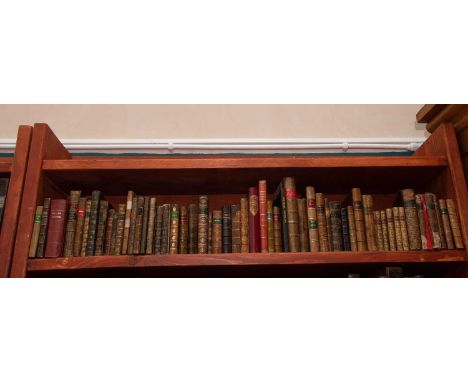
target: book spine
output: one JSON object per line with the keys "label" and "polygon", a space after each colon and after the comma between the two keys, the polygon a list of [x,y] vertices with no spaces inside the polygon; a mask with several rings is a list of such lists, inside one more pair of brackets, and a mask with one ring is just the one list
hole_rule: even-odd
{"label": "book spine", "polygon": [[102,199],[99,206],[99,215],[97,227],[96,240],[94,255],[97,256],[102,255],[104,250],[104,238],[107,219],[108,211],[108,202]]}
{"label": "book spine", "polygon": [[82,239],[81,243],[80,256],[84,257],[86,254],[89,230],[89,225],[91,213],[91,200],[87,199],[86,201],[85,210],[85,216],[83,226],[83,232]]}
{"label": "book spine", "polygon": [[392,209],[394,225],[395,235],[396,246],[398,251],[403,251],[403,245],[401,229],[400,222],[399,212],[399,208],[397,207],[393,207]]}
{"label": "book spine", "polygon": [[196,254],[198,251],[198,206],[195,204],[190,204],[188,211],[189,216],[188,247],[188,254]]}
{"label": "book spine", "polygon": [[114,221],[112,229],[112,233],[113,237],[111,247],[111,255],[122,255],[124,233],[125,229],[125,223],[127,203],[122,203],[117,205],[118,207],[114,217]]}
{"label": "book spine", "polygon": [[161,254],[162,232],[162,226],[164,211],[164,206],[160,204],[157,208],[156,216],[155,229],[154,250],[153,252],[156,254]]}
{"label": "book spine", "polygon": [[[432,249],[433,248],[429,248],[427,237],[426,222],[423,204],[422,194],[416,194],[415,197],[415,202],[418,219],[421,238],[421,248],[424,250],[428,249]],[[429,243],[430,241],[430,236],[429,238]]]}
{"label": "book spine", "polygon": [[273,204],[271,200],[267,200],[267,217],[268,239],[268,252],[272,253],[275,252],[275,243],[274,232],[273,211]]}
{"label": "book spine", "polygon": [[36,257],[40,258],[44,257],[44,254],[47,237],[48,223],[49,214],[50,208],[51,198],[45,198],[43,204],[43,210],[40,229]]}
{"label": "book spine", "polygon": [[241,198],[240,203],[240,236],[241,244],[240,253],[249,253],[249,242],[250,244],[249,237],[249,204],[247,198]]}
{"label": "book spine", "polygon": [[286,177],[283,181],[284,190],[286,201],[286,212],[288,224],[288,234],[289,248],[290,252],[299,252],[301,248],[300,244],[299,225],[298,210],[296,189],[295,182],[294,178],[290,177]]}
{"label": "book spine", "polygon": [[385,211],[386,218],[387,222],[388,235],[389,247],[390,251],[396,251],[397,249],[396,238],[394,220],[393,215],[393,211],[391,208],[387,208]]}
{"label": "book spine", "polygon": [[213,210],[212,215],[212,252],[216,254],[218,254],[222,252],[222,216],[223,215],[221,210]]}
{"label": "book spine", "polygon": [[209,254],[213,253],[212,240],[212,213],[210,210],[208,213],[208,252]]}
{"label": "book spine", "polygon": [[208,254],[208,217],[209,207],[208,196],[199,196],[198,224],[198,253],[203,254]]}
{"label": "book spine", "polygon": [[325,209],[325,216],[327,224],[327,233],[329,249],[330,251],[334,251],[334,246],[332,229],[331,212],[328,199],[324,197]]}
{"label": "book spine", "polygon": [[289,238],[288,225],[287,210],[286,197],[285,190],[283,182],[281,182],[279,188],[279,195],[281,203],[282,230],[282,238],[283,248],[284,252],[290,252]]}
{"label": "book spine", "polygon": [[179,248],[178,253],[183,254],[187,254],[188,250],[188,214],[186,206],[180,206],[180,213],[179,236]]}
{"label": "book spine", "polygon": [[464,247],[463,238],[461,233],[459,220],[456,207],[454,201],[451,199],[446,199],[447,210],[448,212],[451,229],[454,242],[456,249],[463,249]]}
{"label": "book spine", "polygon": [[320,249],[319,236],[317,218],[316,201],[315,188],[310,186],[306,188],[307,210],[308,227],[308,231],[310,248],[311,252],[318,252]]}
{"label": "book spine", "polygon": [[281,215],[280,208],[274,205],[273,210],[273,214],[274,236],[274,252],[282,252],[282,243],[281,222]]}
{"label": "book spine", "polygon": [[440,236],[441,249],[445,249],[447,248],[447,244],[445,234],[443,227],[442,217],[441,214],[439,206],[438,200],[435,194],[431,194],[434,202],[435,208],[438,227],[438,231]]}
{"label": "book spine", "polygon": [[307,204],[306,199],[302,198],[298,200],[297,198],[299,231],[300,249],[303,252],[309,252],[310,249],[309,244],[308,219],[307,221]]}
{"label": "book spine", "polygon": [[122,249],[122,254],[127,254],[128,252],[128,248],[129,236],[131,221],[132,207],[134,196],[134,192],[132,191],[128,191],[127,198],[126,208],[125,219],[125,224],[123,236]]}
{"label": "book spine", "polygon": [[342,209],[341,207],[341,220],[342,226],[343,246],[343,250],[346,251],[350,251],[351,249],[350,238],[348,217],[347,214],[347,209],[343,207]]}
{"label": "book spine", "polygon": [[329,204],[330,208],[330,212],[331,228],[332,233],[333,251],[342,251],[343,249],[342,223],[341,216],[341,203],[338,201],[330,201]]}
{"label": "book spine", "polygon": [[148,197],[144,197],[143,219],[142,223],[142,227],[140,245],[140,251],[138,251],[142,254],[146,254],[147,250],[146,251],[147,242],[148,228],[148,224],[150,205],[150,198]]}
{"label": "book spine", "polygon": [[97,190],[92,192],[91,201],[91,209],[89,221],[89,228],[86,247],[86,256],[93,256],[94,254],[97,227],[98,213],[99,204],[101,192]]}
{"label": "book spine", "polygon": [[376,239],[376,235],[374,222],[373,207],[373,199],[371,195],[362,195],[362,202],[364,214],[364,219],[366,236],[367,246],[368,250],[373,251],[377,250]]}
{"label": "book spine", "polygon": [[86,203],[87,199],[83,197],[79,199],[77,211],[77,217],[74,237],[73,252],[73,257],[79,257],[81,253],[81,248],[83,236],[83,227],[85,218],[86,210]]}
{"label": "book spine", "polygon": [[447,246],[448,249],[454,249],[454,243],[452,234],[450,224],[446,202],[444,199],[439,199],[439,204],[441,215]]}
{"label": "book spine", "polygon": [[355,219],[354,214],[354,210],[352,206],[347,206],[348,223],[349,231],[350,245],[351,251],[358,251],[356,232]]}
{"label": "book spine", "polygon": [[150,254],[154,253],[154,233],[155,229],[156,207],[156,198],[152,197],[151,197],[149,201],[149,209],[148,218],[146,242],[146,249],[145,253]]}
{"label": "book spine", "polygon": [[437,213],[435,207],[434,199],[430,193],[424,194],[424,199],[427,212],[428,221],[430,229],[430,236],[432,244],[433,249],[441,249],[441,242],[438,222],[437,217]]}
{"label": "book spine", "polygon": [[384,250],[387,251],[389,251],[390,250],[388,233],[388,229],[386,215],[385,210],[381,210],[383,211],[380,211],[380,219],[382,227],[383,239]]}
{"label": "book spine", "polygon": [[406,224],[408,233],[409,249],[412,250],[420,250],[422,246],[421,239],[421,234],[419,228],[419,223],[416,206],[415,198],[415,194],[413,189],[405,189],[401,191],[405,213]]}
{"label": "book spine", "polygon": [[222,253],[232,253],[232,224],[231,205],[224,205],[222,209]]}
{"label": "book spine", "polygon": [[259,213],[258,187],[250,187],[248,191],[249,191],[249,253],[256,253],[260,252],[261,248],[260,241],[260,232]]}
{"label": "book spine", "polygon": [[138,212],[138,199],[139,199],[135,194],[134,197],[132,201],[132,207],[130,217],[130,225],[128,237],[128,244],[127,253],[130,254],[134,254],[135,235],[136,229],[136,223]]}
{"label": "book spine", "polygon": [[54,199],[51,201],[50,208],[49,223],[48,227],[46,248],[45,253],[45,258],[53,258],[60,257],[62,253],[64,242],[65,228],[66,224],[67,212],[67,199]]}
{"label": "book spine", "polygon": [[73,252],[74,236],[76,227],[78,206],[81,195],[81,191],[71,191],[69,199],[70,200],[67,221],[65,236],[64,253],[64,257],[73,257]]}
{"label": "book spine", "polygon": [[400,224],[401,234],[403,249],[404,250],[406,251],[410,249],[409,244],[409,240],[406,222],[405,212],[405,208],[403,207],[398,207],[399,213],[399,218]]}
{"label": "book spine", "polygon": [[367,242],[365,226],[364,212],[362,200],[361,190],[358,188],[353,188],[351,192],[352,192],[352,201],[354,216],[356,230],[357,250],[360,251],[367,251]]}
{"label": "book spine", "polygon": [[1,178],[0,181],[0,228],[1,226],[2,220],[4,207],[8,189],[9,179],[7,178]]}
{"label": "book spine", "polygon": [[116,214],[114,209],[109,209],[108,211],[106,224],[105,237],[104,254],[109,256],[112,252],[111,253],[112,247],[112,239],[114,223],[115,216]]}
{"label": "book spine", "polygon": [[170,228],[169,249],[169,254],[178,254],[179,234],[179,215],[180,213],[178,204],[171,204],[170,224]]}
{"label": "book spine", "polygon": [[[241,251],[241,238],[240,215],[240,205],[235,204],[231,206],[232,220],[232,253],[240,253]],[[271,206],[271,203],[268,205]],[[269,239],[270,241],[270,237],[269,235]]]}
{"label": "book spine", "polygon": [[264,253],[268,252],[268,243],[267,208],[267,184],[266,180],[260,180],[258,185],[259,199],[259,211],[260,233],[260,250]]}
{"label": "book spine", "polygon": [[322,193],[316,193],[316,203],[317,217],[317,221],[319,236],[319,247],[321,252],[329,251],[328,231],[327,226],[326,215],[325,210],[324,197]]}
{"label": "book spine", "polygon": [[169,246],[170,224],[170,220],[171,209],[169,204],[164,204],[163,207],[162,219],[161,240],[161,254],[168,254],[169,252]]}
{"label": "book spine", "polygon": [[[430,226],[429,218],[429,214],[427,206],[427,202],[425,194],[421,194],[423,212],[424,224],[424,230],[426,238],[427,248],[432,250],[434,245],[433,238]],[[422,231],[422,228],[420,228],[420,231]]]}
{"label": "book spine", "polygon": [[144,197],[140,196],[137,199],[137,208],[135,220],[135,226],[133,246],[133,254],[140,254],[141,252],[141,241],[143,225],[144,207],[145,200]]}
{"label": "book spine", "polygon": [[29,252],[28,257],[33,259],[36,255],[39,237],[39,235],[41,224],[43,206],[37,206],[36,209],[34,222],[33,231],[31,239]]}
{"label": "book spine", "polygon": [[373,211],[374,217],[374,224],[376,235],[377,248],[380,252],[384,250],[383,238],[382,225],[380,218],[380,211]]}

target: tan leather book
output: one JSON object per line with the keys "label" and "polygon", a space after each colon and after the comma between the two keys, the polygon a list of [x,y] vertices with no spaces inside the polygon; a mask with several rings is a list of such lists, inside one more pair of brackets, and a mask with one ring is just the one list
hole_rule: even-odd
{"label": "tan leather book", "polygon": [[73,255],[74,236],[76,227],[78,206],[81,195],[81,191],[71,191],[69,198],[69,209],[67,218],[67,222],[65,236],[64,252],[64,257],[72,257]]}
{"label": "tan leather book", "polygon": [[240,201],[240,242],[241,240],[240,247],[240,253],[249,253],[249,204],[247,198],[243,197]]}
{"label": "tan leather book", "polygon": [[349,233],[350,241],[351,251],[357,251],[358,249],[357,242],[356,229],[354,213],[354,210],[352,206],[347,206],[348,221],[349,229]]}
{"label": "tan leather book", "polygon": [[125,225],[123,235],[122,250],[121,254],[126,254],[128,253],[129,231],[130,233],[131,218],[132,208],[134,197],[134,192],[132,191],[128,191],[126,207],[125,220]]}
{"label": "tan leather book", "polygon": [[395,251],[397,250],[396,237],[394,221],[392,208],[387,208],[385,211],[387,222],[388,236],[389,246],[389,250],[391,251]]}
{"label": "tan leather book", "polygon": [[[430,230],[431,229],[427,230],[426,221],[425,207],[423,202],[423,198],[421,194],[416,194],[415,199],[416,209],[418,217],[419,227],[421,238],[421,247],[423,250],[432,249],[432,243],[430,235]],[[429,234],[429,238],[428,239],[427,234]],[[427,210],[427,204],[426,206],[426,212]]]}
{"label": "tan leather book", "polygon": [[39,235],[41,224],[42,214],[43,210],[43,206],[37,206],[36,209],[34,222],[33,231],[31,239],[29,253],[28,257],[33,259],[36,255],[37,247],[38,245]]}
{"label": "tan leather book", "polygon": [[178,253],[179,231],[179,205],[177,204],[172,204],[171,206],[170,225],[170,229],[169,250],[169,254],[176,254]]}
{"label": "tan leather book", "polygon": [[383,239],[382,224],[380,216],[380,211],[373,211],[374,217],[374,221],[376,236],[377,248],[379,251],[383,251],[384,249]]}
{"label": "tan leather book", "polygon": [[294,178],[290,177],[285,177],[283,181],[285,195],[286,201],[286,212],[288,225],[289,252],[299,252],[301,248],[300,241],[299,227],[299,223],[296,188]]}
{"label": "tan leather book", "polygon": [[135,238],[136,224],[138,209],[138,198],[134,193],[134,196],[132,202],[132,207],[130,217],[130,225],[128,237],[128,243],[127,254],[134,254],[134,246]]}
{"label": "tan leather book", "polygon": [[89,231],[89,227],[91,212],[92,201],[88,198],[86,201],[85,213],[85,217],[83,225],[83,232],[81,244],[80,256],[82,257],[86,256],[86,252],[88,240]]}
{"label": "tan leather book", "polygon": [[427,216],[430,229],[430,236],[433,249],[442,249],[441,236],[439,230],[439,225],[437,215],[436,207],[435,203],[436,203],[435,199],[433,195],[429,193],[425,193],[424,195],[427,213]]}
{"label": "tan leather book", "polygon": [[108,202],[104,200],[101,200],[99,206],[98,221],[97,226],[96,239],[94,255],[97,256],[102,255],[104,251],[104,238],[107,220],[108,210]]}
{"label": "tan leather book", "polygon": [[362,195],[362,200],[364,215],[365,230],[366,236],[367,247],[369,251],[375,251],[378,249],[376,241],[376,236],[374,219],[373,210],[373,200],[372,195]]}
{"label": "tan leather book", "polygon": [[[208,217],[209,207],[208,196],[203,195],[199,197],[198,222],[198,253],[203,254],[208,254]],[[217,252],[221,254],[221,251]]]}
{"label": "tan leather book", "polygon": [[444,199],[439,199],[439,204],[443,226],[448,250],[449,249],[453,249],[455,248],[451,229],[446,202]]}
{"label": "tan leather book", "polygon": [[421,235],[419,227],[419,221],[416,207],[415,194],[413,189],[405,189],[401,191],[403,201],[403,205],[405,210],[405,217],[408,235],[409,250],[420,250],[422,247],[421,239]]}
{"label": "tan leather book", "polygon": [[463,249],[464,247],[463,239],[460,228],[460,224],[455,203],[454,203],[453,199],[446,199],[447,210],[448,212],[450,223],[453,238],[456,249]]}
{"label": "tan leather book", "polygon": [[441,244],[441,249],[447,249],[447,243],[443,226],[442,218],[440,210],[437,196],[434,194],[432,194],[435,206],[437,220],[439,233],[440,234]]}
{"label": "tan leather book", "polygon": [[319,247],[321,252],[325,252],[329,251],[328,231],[327,227],[327,223],[325,209],[325,199],[323,193],[316,193],[316,203],[317,217],[317,221],[319,236]]}
{"label": "tan leather book", "polygon": [[122,254],[124,234],[125,234],[126,215],[127,211],[128,203],[126,204],[119,204],[118,207],[117,221],[116,223],[115,244],[112,253],[116,255],[120,255]]}
{"label": "tan leather book", "polygon": [[297,199],[298,211],[299,234],[300,242],[300,248],[301,252],[310,252],[309,241],[309,232],[308,228],[307,209],[307,202],[305,198]]}
{"label": "tan leather book", "polygon": [[161,254],[168,254],[169,252],[169,239],[170,235],[171,213],[171,205],[169,204],[164,204],[163,206],[162,217],[161,240]]}
{"label": "tan leather book", "polygon": [[214,254],[218,254],[222,253],[222,211],[220,210],[213,210],[212,215],[212,251]]}
{"label": "tan leather book", "polygon": [[396,246],[398,251],[402,251],[404,250],[402,236],[402,232],[400,223],[399,208],[397,207],[393,207],[392,210],[394,226]]}
{"label": "tan leather book", "polygon": [[146,254],[150,254],[154,253],[154,240],[156,212],[156,199],[155,197],[151,197],[149,203],[148,224],[147,228],[146,245]]}
{"label": "tan leather book", "polygon": [[282,252],[282,235],[281,228],[282,224],[281,219],[281,211],[279,207],[275,206],[273,208],[273,214],[274,236],[274,252]]}
{"label": "tan leather book", "polygon": [[180,212],[179,235],[179,248],[178,253],[183,254],[187,254],[188,252],[188,212],[186,206],[180,206]]}
{"label": "tan leather book", "polygon": [[399,213],[399,218],[400,224],[401,234],[403,249],[404,251],[410,250],[409,244],[409,240],[406,222],[405,212],[405,208],[403,207],[398,207]]}
{"label": "tan leather book", "polygon": [[308,229],[309,243],[311,252],[318,252],[320,249],[319,236],[317,218],[316,201],[315,188],[310,186],[306,188],[307,211]]}
{"label": "tan leather book", "polygon": [[356,232],[357,250],[360,251],[367,251],[367,242],[365,226],[364,212],[363,208],[361,191],[360,188],[352,188],[351,192],[352,194],[352,200],[353,208],[355,223]]}
{"label": "tan leather book", "polygon": [[389,251],[390,250],[388,233],[388,229],[386,215],[385,210],[381,210],[383,211],[380,211],[380,219],[382,228],[383,240],[384,249],[385,251]]}

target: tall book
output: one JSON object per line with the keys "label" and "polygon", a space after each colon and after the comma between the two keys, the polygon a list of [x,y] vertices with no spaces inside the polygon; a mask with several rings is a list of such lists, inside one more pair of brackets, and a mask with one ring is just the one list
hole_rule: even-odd
{"label": "tall book", "polygon": [[89,228],[87,240],[86,251],[86,256],[93,256],[94,254],[95,245],[97,229],[98,213],[99,205],[101,194],[100,190],[93,190],[91,197],[91,207],[89,223]]}
{"label": "tall book", "polygon": [[140,250],[139,252],[144,255],[147,251],[146,250],[147,243],[148,227],[149,221],[148,223],[150,208],[150,197],[144,197],[143,219],[142,226],[140,245]]}
{"label": "tall book", "polygon": [[99,207],[98,220],[96,238],[95,248],[94,255],[97,256],[102,255],[104,251],[104,240],[108,211],[108,202],[104,200],[101,200]]}
{"label": "tall book", "polygon": [[161,241],[161,254],[168,254],[169,252],[169,243],[170,227],[171,221],[170,216],[171,212],[171,208],[170,204],[164,204],[163,207],[162,218]]}
{"label": "tall book", "polygon": [[454,249],[454,243],[451,229],[450,224],[446,202],[444,199],[439,199],[439,204],[441,215],[447,246],[448,249]]}
{"label": "tall book", "polygon": [[384,249],[385,251],[389,251],[390,250],[388,232],[388,227],[387,223],[386,214],[385,210],[381,210],[380,213],[380,219],[382,227],[383,239]]}
{"label": "tall book", "polygon": [[286,199],[285,191],[283,182],[280,182],[275,193],[273,197],[274,205],[276,205],[280,208],[281,212],[281,221],[282,243],[284,252],[289,252],[288,224],[287,216]]}
{"label": "tall book", "polygon": [[403,250],[407,251],[408,250],[410,249],[409,244],[409,239],[406,222],[405,212],[405,208],[403,207],[398,207],[399,213],[399,217],[401,233],[402,242],[403,246]]}
{"label": "tall book", "polygon": [[364,214],[364,219],[366,236],[367,248],[371,251],[377,250],[376,239],[373,210],[373,199],[371,195],[362,195],[362,202]]}
{"label": "tall book", "polygon": [[232,253],[232,224],[231,205],[224,205],[222,209],[222,253]]}
{"label": "tall book", "polygon": [[309,244],[308,220],[307,217],[307,204],[306,199],[302,198],[297,199],[298,215],[299,234],[300,246],[300,250],[303,252],[309,252],[310,249]]}
{"label": "tall book", "polygon": [[83,236],[83,229],[86,212],[86,202],[88,200],[84,197],[80,197],[77,210],[77,217],[74,237],[73,252],[73,256],[76,257],[80,256]]}
{"label": "tall book", "polygon": [[308,232],[310,248],[311,252],[318,252],[320,249],[319,236],[317,218],[316,201],[315,188],[310,186],[306,188],[307,209],[308,227]]}
{"label": "tall book", "polygon": [[328,198],[324,198],[325,212],[325,216],[327,224],[326,226],[327,228],[327,232],[329,249],[330,251],[334,251],[334,246],[332,230],[331,213],[331,211]]}
{"label": "tall book", "polygon": [[199,197],[198,220],[198,253],[203,254],[208,254],[208,219],[209,205],[208,196],[203,195]]}
{"label": "tall book", "polygon": [[179,229],[179,204],[172,204],[171,207],[170,221],[169,252],[171,254],[178,254]]}
{"label": "tall book", "polygon": [[0,178],[0,228],[1,226],[2,220],[4,207],[8,189],[9,179],[7,178]]}
{"label": "tall book", "polygon": [[180,213],[179,236],[179,248],[178,253],[183,254],[187,254],[188,252],[188,214],[186,206],[180,206]]}
{"label": "tall book", "polygon": [[456,249],[463,249],[464,247],[463,238],[461,233],[459,220],[456,207],[453,199],[446,199],[447,210],[448,212],[451,229],[454,242]]}
{"label": "tall book", "polygon": [[330,213],[331,229],[332,235],[333,251],[342,251],[343,249],[342,223],[341,216],[341,203],[338,201],[329,201]]}
{"label": "tall book", "polygon": [[321,252],[325,252],[330,250],[329,248],[328,233],[326,216],[325,209],[325,199],[322,193],[316,193],[316,203],[317,217],[317,221],[319,236],[319,246]]}
{"label": "tall book", "polygon": [[274,206],[273,209],[273,214],[274,236],[274,252],[282,252],[282,243],[281,222],[281,216],[280,207]]}
{"label": "tall book", "polygon": [[433,198],[435,206],[437,220],[438,224],[438,228],[440,236],[441,242],[441,249],[447,249],[447,243],[445,235],[445,231],[444,231],[442,218],[440,210],[437,196],[435,194],[431,194]]}
{"label": "tall book", "polygon": [[128,252],[128,248],[129,236],[131,221],[132,206],[134,198],[134,192],[132,191],[128,191],[127,198],[125,217],[125,223],[123,235],[122,248],[122,254],[127,254]]}
{"label": "tall book", "polygon": [[196,254],[198,251],[198,206],[195,204],[190,204],[188,210],[189,223],[188,232],[188,254]]}
{"label": "tall book", "polygon": [[258,193],[258,187],[250,187],[248,191],[249,197],[249,253],[257,253],[261,251],[260,234],[259,208]]}
{"label": "tall book", "polygon": [[125,231],[126,218],[127,208],[127,204],[118,204],[116,227],[114,247],[112,253],[116,255],[121,255],[123,248],[123,243]]}
{"label": "tall book", "polygon": [[387,224],[389,246],[389,251],[396,251],[397,249],[396,239],[395,234],[395,229],[393,216],[393,212],[392,208],[387,208],[385,211],[386,218]]}
{"label": "tall book", "polygon": [[39,234],[38,245],[36,255],[36,257],[40,258],[44,257],[45,248],[47,237],[48,224],[51,198],[45,198],[43,202],[43,210],[40,228]]}
{"label": "tall book", "polygon": [[142,195],[137,198],[137,208],[135,220],[134,242],[133,243],[133,254],[141,254],[141,242],[143,227],[144,207],[145,199]]}
{"label": "tall book", "polygon": [[164,209],[163,205],[158,205],[157,208],[155,224],[155,229],[154,248],[153,253],[157,254],[161,254],[162,232],[162,225],[163,219]]}
{"label": "tall book", "polygon": [[374,224],[376,236],[377,249],[382,252],[384,249],[383,239],[382,224],[380,216],[380,211],[373,211],[374,217]]}
{"label": "tall book", "polygon": [[115,209],[110,208],[108,211],[106,225],[105,233],[104,248],[104,253],[105,255],[109,255],[113,252],[111,252],[112,248],[112,237],[113,235],[115,222],[114,221],[116,214],[116,213]]}
{"label": "tall book", "polygon": [[241,240],[240,247],[240,253],[249,253],[249,204],[247,198],[243,197],[240,201],[240,242]]}
{"label": "tall book", "polygon": [[207,253],[211,254],[212,252],[213,254],[212,247],[212,213],[210,210],[208,213],[208,249]]}
{"label": "tall book", "polygon": [[415,194],[413,189],[405,189],[401,191],[405,213],[406,224],[408,232],[409,248],[411,250],[420,250],[422,246],[421,239],[421,234],[419,228],[419,223],[415,199]]}
{"label": "tall book", "polygon": [[267,184],[266,180],[260,180],[258,185],[259,199],[259,211],[260,233],[260,246],[261,252],[265,253],[268,252],[268,233],[267,210]]}
{"label": "tall book", "polygon": [[65,231],[67,212],[67,199],[52,199],[50,206],[50,211],[48,228],[47,235],[47,240],[45,252],[45,258],[51,258],[60,257],[62,254],[64,242]]}
{"label": "tall book", "polygon": [[132,207],[130,217],[130,225],[128,237],[128,244],[127,253],[130,254],[134,254],[135,235],[136,229],[136,223],[138,212],[138,198],[135,194],[132,201]]}
{"label": "tall book", "polygon": [[146,239],[147,237],[146,248],[146,254],[150,254],[154,253],[153,248],[154,250],[154,232],[155,228],[156,210],[156,198],[152,197],[151,196],[149,203],[149,209],[147,229],[147,234]]}
{"label": "tall book", "polygon": [[67,222],[65,236],[64,253],[64,257],[72,257],[73,255],[74,236],[76,227],[78,206],[81,195],[81,191],[71,191],[69,198],[69,209],[67,218]]}
{"label": "tall book", "polygon": [[393,219],[395,235],[395,239],[397,251],[402,251],[404,250],[402,236],[402,232],[400,224],[399,209],[398,207],[393,207],[392,210]]}
{"label": "tall book", "polygon": [[283,178],[284,191],[286,200],[286,212],[288,224],[288,230],[289,252],[299,252],[301,247],[300,247],[299,224],[297,198],[295,182],[294,178],[290,177]]}
{"label": "tall book", "polygon": [[[240,211],[240,205],[235,204],[231,205],[232,223],[232,253],[241,253],[241,234]],[[271,206],[271,202],[269,202],[269,206]],[[270,241],[270,235],[269,238]]]}
{"label": "tall book", "polygon": [[343,250],[346,251],[350,251],[351,249],[350,236],[349,226],[349,222],[346,208],[342,207],[341,210],[341,220],[342,226],[343,246]]}
{"label": "tall book", "polygon": [[32,236],[30,246],[28,257],[33,259],[36,255],[38,243],[40,229],[42,216],[43,206],[37,206],[36,209],[34,223]]}
{"label": "tall book", "polygon": [[85,216],[83,226],[83,233],[81,243],[80,256],[84,257],[86,254],[87,245],[89,232],[89,225],[91,213],[91,203],[92,203],[90,199],[86,199],[85,210]]}
{"label": "tall book", "polygon": [[357,251],[367,251],[367,242],[365,226],[364,212],[362,200],[362,196],[360,188],[352,188],[351,192],[352,194],[352,201],[354,216],[356,231]]}
{"label": "tall book", "polygon": [[212,252],[216,254],[218,254],[222,252],[222,227],[223,215],[221,210],[213,210],[212,213]]}
{"label": "tall book", "polygon": [[275,243],[274,232],[273,211],[273,204],[271,200],[267,200],[267,214],[268,242],[268,252],[273,253],[271,252],[275,252]]}
{"label": "tall book", "polygon": [[421,238],[421,248],[424,250],[428,249],[432,249],[432,243],[430,235],[430,230],[429,225],[427,219],[426,206],[423,205],[423,198],[421,194],[415,194],[415,202],[419,225]]}
{"label": "tall book", "polygon": [[352,206],[347,206],[347,210],[348,222],[349,231],[350,245],[351,251],[358,251],[356,232],[355,219],[354,214],[354,210]]}

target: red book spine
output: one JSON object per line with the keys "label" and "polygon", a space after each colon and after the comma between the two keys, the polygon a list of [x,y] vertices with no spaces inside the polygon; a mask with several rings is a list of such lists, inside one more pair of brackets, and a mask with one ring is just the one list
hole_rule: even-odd
{"label": "red book spine", "polygon": [[51,258],[54,257],[60,257],[62,253],[63,249],[64,242],[65,228],[67,217],[67,200],[63,199],[53,199],[50,206],[49,223],[47,235],[47,242],[46,246],[45,257]]}
{"label": "red book spine", "polygon": [[249,190],[249,253],[255,253],[260,252],[261,248],[260,241],[260,231],[259,208],[259,193],[257,187],[250,187]]}
{"label": "red book spine", "polygon": [[433,245],[432,243],[430,226],[426,203],[426,198],[424,192],[421,196],[423,208],[424,219],[425,223],[425,227],[420,227],[421,229],[425,229],[425,231],[427,242],[427,248],[431,250],[433,249]]}
{"label": "red book spine", "polygon": [[268,252],[268,233],[267,210],[267,184],[266,180],[259,180],[259,211],[260,233],[260,242],[261,252]]}

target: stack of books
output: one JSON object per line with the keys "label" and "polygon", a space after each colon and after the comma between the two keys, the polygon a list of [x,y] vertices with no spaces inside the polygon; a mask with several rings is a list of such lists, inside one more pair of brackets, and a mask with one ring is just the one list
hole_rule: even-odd
{"label": "stack of books", "polygon": [[99,191],[93,191],[90,198],[82,197],[81,191],[71,191],[68,200],[45,198],[44,203],[37,207],[29,257],[67,257],[138,254],[193,254],[354,251],[397,251],[447,249],[460,249],[464,247],[456,207],[452,199],[439,199],[432,193],[417,194],[411,189],[401,190],[401,206],[391,206],[383,210],[374,210],[372,195],[362,194],[360,188],[353,188],[344,202],[327,198],[323,193],[315,192],[314,187],[305,187],[305,198],[297,194],[294,177],[285,177],[270,199],[266,180],[260,180],[257,185],[249,188],[246,197],[241,197],[238,204],[226,204],[219,210],[211,209],[208,195],[199,196],[197,204],[182,205],[176,204],[158,204],[157,197],[137,195],[129,190],[126,202],[115,206],[109,204]]}
{"label": "stack of books", "polygon": [[1,228],[3,215],[3,211],[5,206],[5,202],[7,194],[9,179],[7,178],[0,178],[0,230]]}

